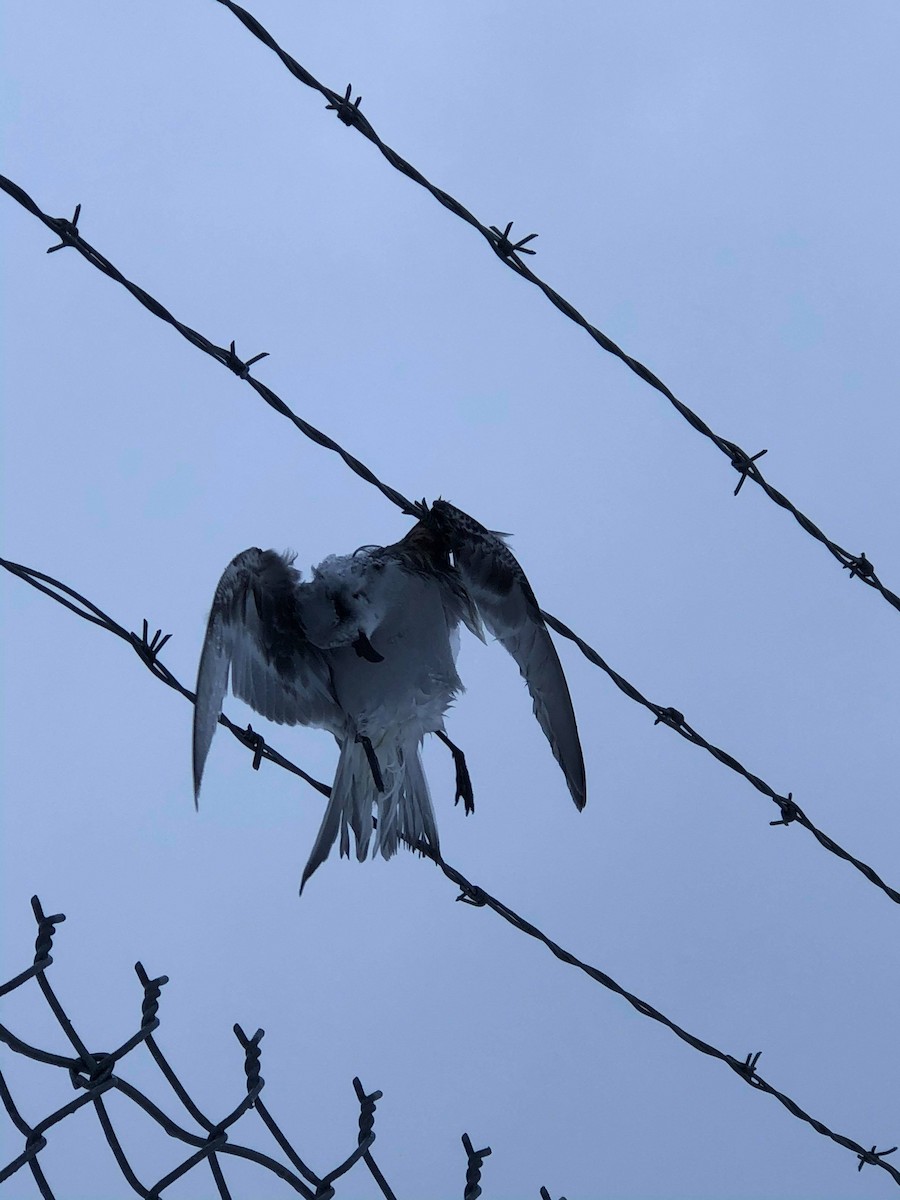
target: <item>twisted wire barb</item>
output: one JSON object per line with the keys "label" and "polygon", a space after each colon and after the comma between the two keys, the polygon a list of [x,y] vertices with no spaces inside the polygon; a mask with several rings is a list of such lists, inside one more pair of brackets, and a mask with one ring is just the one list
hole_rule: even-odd
{"label": "twisted wire barb", "polygon": [[[169,981],[167,976],[151,979],[139,961],[134,969],[143,990],[140,1028],[115,1051],[101,1054],[88,1053],[45,974],[53,960],[48,953],[56,924],[66,919],[61,913],[47,918],[36,895],[30,902],[39,928],[34,966],[0,987],[0,995],[8,994],[35,976],[48,1005],[76,1053],[74,1058],[55,1054],[27,1044],[0,1024],[0,1038],[14,1053],[65,1070],[79,1095],[32,1126],[19,1111],[7,1083],[0,1072],[0,1101],[26,1144],[22,1152],[0,1169],[0,1185],[27,1165],[44,1200],[56,1200],[37,1158],[48,1143],[47,1132],[78,1110],[91,1104],[120,1171],[132,1191],[147,1200],[159,1200],[163,1191],[205,1161],[208,1165],[221,1200],[232,1200],[220,1160],[222,1156],[244,1158],[284,1181],[305,1200],[330,1200],[335,1194],[334,1184],[362,1159],[386,1200],[397,1200],[372,1156],[375,1104],[382,1092],[366,1093],[357,1077],[352,1081],[360,1107],[358,1142],[342,1163],[321,1177],[304,1163],[259,1097],[265,1082],[260,1072],[260,1043],[265,1033],[260,1028],[249,1038],[238,1024],[233,1030],[243,1050],[247,1092],[227,1115],[214,1122],[199,1109],[152,1036],[159,1025],[158,1011],[161,988]],[[127,1157],[103,1097],[114,1089],[147,1114],[168,1136],[186,1144],[191,1151],[181,1163],[149,1187],[142,1183]],[[117,1065],[141,1043],[146,1046],[181,1104],[203,1133],[192,1133],[116,1072]],[[254,1108],[292,1165],[294,1171],[267,1154],[230,1140],[230,1131]]]}
{"label": "twisted wire barb", "polygon": [[[233,340],[229,349],[223,349],[178,320],[154,298],[129,280],[81,237],[74,222],[48,217],[20,187],[0,175],[0,187],[61,237],[60,247],[70,244],[103,273],[126,287],[147,309],[173,326],[188,340],[248,382],[269,405],[292,422],[299,431],[318,444],[337,453],[356,474],[374,486],[406,514],[420,516],[422,507],[379,479],[365,464],[295,413],[276,393],[249,375],[249,364],[236,357]],[[687,725],[678,710],[649,701],[609,666],[595,650],[554,615],[541,611],[545,622],[562,636],[573,642],[590,662],[604,670],[620,690],[655,714],[656,724],[665,723],[687,740],[711,753],[719,762],[740,774],[778,806],[781,816],[772,825],[798,824],[809,831],[825,849],[852,865],[896,903],[900,903],[900,893],[886,884],[874,870],[817,828],[793,800],[792,793],[784,797],[741,765],[737,759],[712,744]],[[193,702],[194,694],[175,681],[163,667],[157,668],[156,655],[166,641],[147,641],[146,621],[143,640],[115,625],[107,616],[61,584],[56,584],[90,609],[94,616],[55,596],[70,609],[130,641],[152,671]],[[254,751],[254,769],[258,769],[261,759],[272,757],[263,739],[249,727],[240,732],[224,717],[219,720]],[[3,561],[4,566],[20,573],[28,570]],[[287,767],[322,789],[297,768]],[[81,206],[75,209],[76,221]],[[30,573],[42,579],[39,572]]]}
{"label": "twisted wire barb", "polygon": [[[881,1166],[900,1184],[900,1172],[883,1159],[894,1150],[877,1151],[874,1144],[870,1150],[842,1134],[837,1133],[809,1114],[787,1095],[765,1081],[756,1072],[760,1051],[741,1060],[720,1050],[684,1029],[651,1005],[628,991],[603,971],[584,962],[565,949],[520,915],[479,886],[472,883],[458,870],[446,862],[440,854],[423,840],[410,848],[430,859],[450,881],[461,890],[456,899],[474,907],[489,908],[515,928],[545,945],[557,959],[580,970],[595,982],[625,999],[640,1014],[664,1025],[695,1050],[725,1063],[749,1085],[774,1097],[795,1117],[810,1125],[815,1131],[856,1154],[860,1166],[867,1164]],[[381,1093],[365,1094],[356,1080],[354,1084],[361,1105],[358,1148],[338,1170],[340,1174],[362,1156],[387,1200],[395,1200],[381,1174],[372,1169],[368,1138],[372,1129],[368,1122],[374,1113],[374,1104]],[[159,992],[149,989],[145,973],[139,970],[139,977],[145,988],[144,1023],[136,1040],[145,1042],[179,1097],[195,1118],[203,1124],[205,1120],[173,1078],[175,1073],[165,1066],[152,1038],[155,998]],[[40,962],[39,981],[44,989],[43,968],[51,962],[49,951],[53,928],[65,917],[59,915],[46,919],[37,907],[34,912],[39,921],[39,934],[36,944],[36,967]],[[308,1170],[289,1148],[289,1144],[257,1095],[255,1106],[263,1121],[297,1169],[309,1179]],[[473,1151],[467,1138],[463,1141],[470,1159],[466,1186],[478,1189],[470,1193],[474,1199],[479,1194],[481,1161],[490,1150]],[[25,1046],[0,1025],[0,1040],[33,1057],[60,1065],[69,1065],[69,1060],[47,1055]],[[330,795],[330,788],[311,777],[278,753],[271,751],[266,757],[302,778],[321,793]],[[167,672],[162,674],[154,669],[154,674],[192,701],[194,696]],[[0,564],[30,583],[28,569],[0,559]],[[248,1088],[260,1082],[248,1059],[247,1071]],[[57,599],[72,611],[91,619],[72,604],[57,597],[45,587],[39,588]],[[246,744],[241,731],[223,716],[219,720]],[[143,1102],[139,1095],[119,1081],[117,1086],[138,1103]],[[236,1025],[235,1033],[246,1049],[249,1042]],[[76,597],[94,613],[101,611],[81,597]],[[7,1092],[0,1076],[0,1097],[6,1101]],[[43,1128],[60,1117],[56,1116],[35,1129],[42,1135]],[[13,1120],[17,1121],[10,1098],[7,1108]],[[900,898],[900,894],[882,886],[894,900]],[[99,1066],[104,1066],[114,1056],[103,1055]],[[21,982],[30,977],[29,971],[15,978]],[[168,1129],[155,1110],[150,1114]],[[129,641],[134,636],[122,632],[118,635]],[[78,596],[70,588],[63,588],[68,596]],[[333,1171],[324,1181],[330,1183],[336,1176]],[[164,978],[153,982],[161,987]],[[35,1131],[28,1130],[28,1137],[34,1137]],[[214,1127],[210,1131],[210,1136],[220,1128]],[[61,1023],[65,1018],[56,1013]],[[41,575],[41,579],[48,581],[49,577]],[[180,1138],[183,1131],[173,1134]],[[0,1183],[5,1177],[0,1172]],[[31,1150],[31,1159],[37,1151]],[[95,618],[94,623],[104,624]],[[0,987],[0,997],[5,993]]]}
{"label": "twisted wire barb", "polygon": [[441,205],[480,233],[499,259],[515,273],[538,288],[559,311],[581,328],[603,349],[617,358],[636,375],[666,398],[684,419],[728,458],[740,477],[734,492],[735,497],[748,478],[758,485],[772,501],[790,513],[805,532],[821,543],[850,574],[879,592],[896,610],[900,611],[900,597],[882,583],[864,552],[854,555],[829,538],[816,524],[764,478],[756,462],[767,450],[750,456],[736,444],[715,433],[701,417],[675,396],[668,386],[640,361],[627,353],[610,338],[590,322],[568,301],[529,268],[520,255],[534,255],[535,251],[526,247],[537,235],[531,234],[515,242],[510,239],[511,221],[502,232],[497,226],[486,226],[450,194],[435,186],[419,171],[381,139],[359,107],[361,97],[350,105],[351,88],[349,84],[343,97],[322,84],[275,41],[255,17],[232,0],[216,0],[233,14],[251,33],[276,54],[293,76],[328,99],[327,108],[333,109],[344,124],[353,127],[372,143],[393,167],[428,191]]}
{"label": "twisted wire barb", "polygon": [[478,1200],[483,1190],[480,1185],[482,1169],[484,1159],[492,1154],[492,1150],[488,1146],[480,1150],[475,1150],[468,1134],[464,1133],[461,1139],[467,1158],[466,1182],[464,1192],[464,1200]]}

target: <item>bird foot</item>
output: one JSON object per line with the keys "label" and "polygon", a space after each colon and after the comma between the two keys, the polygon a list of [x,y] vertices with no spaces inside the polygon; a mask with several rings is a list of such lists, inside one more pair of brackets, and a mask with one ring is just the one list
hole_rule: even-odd
{"label": "bird foot", "polygon": [[474,812],[474,795],[470,776],[463,751],[453,743],[444,731],[436,731],[439,738],[450,750],[453,756],[456,774],[456,793],[454,803],[457,804],[461,798],[464,803],[464,810],[467,815]]}
{"label": "bird foot", "polygon": [[384,793],[385,789],[383,779],[377,757],[369,737],[358,733],[355,740],[363,746],[376,788],[379,793]]}

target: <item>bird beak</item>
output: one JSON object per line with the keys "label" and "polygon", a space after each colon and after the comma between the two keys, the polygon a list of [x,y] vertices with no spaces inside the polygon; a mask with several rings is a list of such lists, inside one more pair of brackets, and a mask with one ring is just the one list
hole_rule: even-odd
{"label": "bird beak", "polygon": [[383,656],[378,653],[371,644],[366,634],[361,629],[357,638],[352,644],[354,649],[359,657],[363,658],[372,663],[383,662]]}

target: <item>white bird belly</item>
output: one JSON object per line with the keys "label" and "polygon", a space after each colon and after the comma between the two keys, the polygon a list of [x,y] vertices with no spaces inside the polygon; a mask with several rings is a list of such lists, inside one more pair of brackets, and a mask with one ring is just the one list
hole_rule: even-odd
{"label": "white bird belly", "polygon": [[381,622],[370,635],[371,645],[382,658],[381,662],[369,662],[348,645],[328,651],[339,705],[356,725],[356,730],[374,740],[390,731],[411,734],[417,739],[423,734],[443,728],[443,714],[462,687],[455,665],[451,638],[438,581],[397,570],[397,588]]}

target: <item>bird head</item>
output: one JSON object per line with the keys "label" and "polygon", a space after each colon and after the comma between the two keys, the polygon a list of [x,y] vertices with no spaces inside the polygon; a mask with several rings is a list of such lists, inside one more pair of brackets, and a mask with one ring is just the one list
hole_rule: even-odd
{"label": "bird head", "polygon": [[372,649],[369,639],[384,618],[387,607],[385,564],[364,550],[352,556],[331,556],[313,569],[313,578],[304,590],[302,605],[302,618],[307,638],[322,650],[354,645],[361,657],[378,662],[381,657]]}

